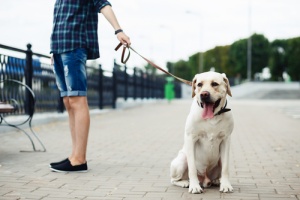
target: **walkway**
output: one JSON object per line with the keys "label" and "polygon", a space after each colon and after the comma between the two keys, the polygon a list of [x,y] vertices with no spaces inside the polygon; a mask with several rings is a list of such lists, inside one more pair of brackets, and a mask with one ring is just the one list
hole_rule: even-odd
{"label": "walkway", "polygon": [[300,119],[294,118],[285,112],[286,108],[300,108],[300,100],[245,100],[231,99],[228,107],[233,109],[235,120],[235,127],[232,138],[230,167],[231,175],[230,179],[235,193],[225,194],[220,193],[216,187],[205,189],[204,194],[189,194],[188,189],[176,187],[170,184],[169,167],[171,160],[175,157],[183,142],[183,131],[186,117],[189,111],[191,100],[180,100],[174,101],[170,104],[164,101],[125,109],[92,115],[88,154],[88,164],[90,169],[88,173],[54,173],[49,170],[48,163],[63,159],[69,154],[70,146],[70,137],[68,131],[68,124],[66,120],[54,121],[34,126],[48,150],[46,153],[22,153],[18,150],[27,150],[31,148],[27,138],[19,132],[13,132],[0,134],[0,200],[27,199],[58,200],[74,199],[95,200],[124,200],[178,200],[182,199],[191,200],[237,199],[256,200],[269,200],[279,199],[300,200]]}

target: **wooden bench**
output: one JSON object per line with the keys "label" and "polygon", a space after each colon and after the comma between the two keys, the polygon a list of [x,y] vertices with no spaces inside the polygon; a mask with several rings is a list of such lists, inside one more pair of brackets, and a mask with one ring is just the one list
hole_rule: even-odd
{"label": "wooden bench", "polygon": [[10,105],[12,104],[3,103],[5,102],[0,102],[0,113],[10,113],[14,111],[15,110],[14,106]]}
{"label": "wooden bench", "polygon": [[[0,80],[0,126],[7,126],[15,128],[19,130],[25,134],[29,139],[32,145],[33,151],[41,151],[45,152],[46,148],[38,136],[32,128],[32,120],[34,112],[35,104],[35,95],[31,88],[21,82],[17,80],[11,79],[7,79],[5,80]],[[43,150],[37,150],[33,138],[39,143]],[[23,125],[28,125],[30,132],[27,131],[22,128]],[[18,118],[17,120],[14,118]]]}

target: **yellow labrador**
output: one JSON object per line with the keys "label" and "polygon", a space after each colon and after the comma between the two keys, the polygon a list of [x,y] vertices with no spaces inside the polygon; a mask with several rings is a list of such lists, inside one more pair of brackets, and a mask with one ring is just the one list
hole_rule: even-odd
{"label": "yellow labrador", "polygon": [[225,74],[213,72],[206,72],[198,74],[194,77],[192,86],[193,92],[193,101],[190,112],[186,120],[184,140],[183,148],[179,151],[178,155],[171,163],[171,167],[170,171],[171,177],[171,183],[177,186],[184,187],[189,187],[189,193],[203,193],[202,187],[208,187],[214,184],[220,184],[220,192],[232,192],[233,189],[229,181],[229,158],[230,136],[233,130],[234,123],[232,113],[227,107],[227,94],[231,97],[231,92],[229,82]]}

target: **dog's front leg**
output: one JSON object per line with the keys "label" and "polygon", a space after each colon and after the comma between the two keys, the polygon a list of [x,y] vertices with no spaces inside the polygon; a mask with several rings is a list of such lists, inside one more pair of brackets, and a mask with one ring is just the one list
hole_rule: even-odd
{"label": "dog's front leg", "polygon": [[230,183],[229,178],[229,160],[230,142],[230,136],[229,136],[221,143],[220,148],[221,157],[222,169],[220,183],[220,191],[223,192],[233,192],[233,188]]}
{"label": "dog's front leg", "polygon": [[185,140],[185,144],[184,146],[187,158],[188,168],[189,182],[190,180],[189,187],[189,192],[194,194],[203,192],[203,190],[200,185],[199,182],[197,174],[197,171],[195,163],[195,143],[194,138],[190,136],[186,136]]}

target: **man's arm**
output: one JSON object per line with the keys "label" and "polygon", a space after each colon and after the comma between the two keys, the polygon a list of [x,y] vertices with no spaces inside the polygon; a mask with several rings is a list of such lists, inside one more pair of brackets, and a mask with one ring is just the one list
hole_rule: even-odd
{"label": "man's arm", "polygon": [[[111,24],[115,31],[121,28],[115,15],[113,9],[112,11],[112,7],[108,5],[109,6],[104,6],[100,11],[104,16],[110,24]],[[120,32],[116,34],[119,41],[123,44],[131,45],[130,39],[124,32]]]}

